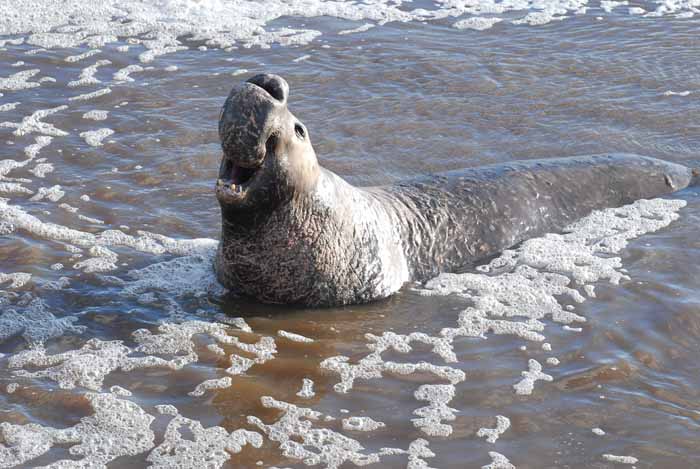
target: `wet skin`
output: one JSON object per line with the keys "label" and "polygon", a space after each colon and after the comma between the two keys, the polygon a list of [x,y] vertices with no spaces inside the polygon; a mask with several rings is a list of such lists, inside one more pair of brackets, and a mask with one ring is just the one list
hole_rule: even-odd
{"label": "wet skin", "polygon": [[319,165],[306,128],[288,109],[289,84],[281,77],[268,74],[255,76],[231,91],[222,109],[219,126],[223,157],[215,190],[222,212],[222,235],[215,266],[219,280],[228,288],[263,302],[323,306],[362,303],[386,297],[398,291],[405,282],[426,280],[440,273],[456,271],[529,238],[558,230],[597,209],[623,205],[641,198],[651,198],[677,191],[697,182],[698,173],[681,165],[628,153],[527,161],[433,174],[388,186],[357,188]]}

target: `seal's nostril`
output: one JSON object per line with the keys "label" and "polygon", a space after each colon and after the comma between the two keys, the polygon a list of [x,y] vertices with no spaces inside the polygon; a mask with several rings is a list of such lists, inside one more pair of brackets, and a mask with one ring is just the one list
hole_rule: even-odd
{"label": "seal's nostril", "polygon": [[288,94],[289,87],[286,81],[282,77],[272,74],[259,74],[246,81],[258,86],[266,91],[274,98],[282,103],[286,103]]}

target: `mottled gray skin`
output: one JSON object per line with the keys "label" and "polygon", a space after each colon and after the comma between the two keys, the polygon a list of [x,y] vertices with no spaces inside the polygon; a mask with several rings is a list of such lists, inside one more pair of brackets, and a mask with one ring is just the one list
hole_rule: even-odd
{"label": "mottled gray skin", "polygon": [[367,302],[392,295],[407,281],[423,281],[443,272],[455,272],[531,237],[557,231],[594,210],[623,205],[641,198],[651,198],[679,190],[697,181],[698,173],[680,165],[636,155],[616,154],[516,162],[430,175],[388,186],[365,188],[353,187],[333,173],[319,166],[305,127],[287,110],[288,84],[277,75],[258,75],[232,90],[222,110],[219,129],[224,154],[216,190],[222,212],[222,237],[215,265],[219,280],[228,288],[263,302],[325,306]]}

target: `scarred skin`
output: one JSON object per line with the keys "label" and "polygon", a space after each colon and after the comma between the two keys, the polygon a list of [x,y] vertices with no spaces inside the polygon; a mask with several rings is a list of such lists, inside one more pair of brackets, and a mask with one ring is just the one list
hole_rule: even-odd
{"label": "scarred skin", "polygon": [[216,190],[222,213],[222,235],[215,265],[218,278],[225,287],[263,302],[323,306],[361,303],[387,297],[399,290],[406,281],[423,281],[443,272],[455,272],[531,237],[557,231],[594,210],[623,205],[641,198],[650,198],[677,191],[697,182],[699,174],[681,165],[636,155],[617,154],[525,161],[434,174],[388,186],[357,188],[319,165],[305,127],[287,108],[289,86],[277,75],[258,75],[232,90],[222,110],[218,128],[224,152]]}

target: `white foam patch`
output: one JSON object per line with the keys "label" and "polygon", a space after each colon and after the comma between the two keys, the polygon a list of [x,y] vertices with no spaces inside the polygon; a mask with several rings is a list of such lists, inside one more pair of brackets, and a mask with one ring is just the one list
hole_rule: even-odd
{"label": "white foam patch", "polygon": [[224,288],[219,284],[212,266],[216,252],[217,243],[213,240],[202,240],[201,247],[201,254],[180,257],[163,262],[155,263],[138,270],[132,270],[128,272],[129,281],[122,292],[127,295],[138,295],[143,293],[157,291],[162,292],[171,297],[177,297],[185,295],[201,296],[209,294],[219,296],[225,292]]}
{"label": "white foam patch", "polygon": [[601,0],[600,5],[601,9],[608,13],[612,12],[612,10],[620,6],[624,6],[629,4],[628,0],[617,1],[613,0]]}
{"label": "white foam patch", "polygon": [[29,69],[31,70],[26,70],[15,73],[5,78],[0,77],[0,91],[15,91],[33,88],[41,86],[39,82],[28,81],[33,77],[39,73],[40,69]]}
{"label": "white foam patch", "polygon": [[492,28],[496,24],[502,21],[502,18],[494,17],[471,17],[457,22],[453,24],[453,27],[457,29],[469,29],[474,30],[481,31]]}
{"label": "white foam patch", "polygon": [[26,156],[30,159],[34,159],[44,147],[48,146],[51,142],[53,138],[49,136],[42,135],[35,137],[35,143],[31,144],[24,148],[24,152]]}
{"label": "white foam patch", "polygon": [[207,391],[219,389],[224,389],[230,387],[233,383],[231,377],[223,377],[218,379],[210,379],[203,382],[197,385],[195,389],[187,394],[194,397],[203,396]]}
{"label": "white foam patch", "polygon": [[5,467],[11,467],[29,462],[33,459],[46,453],[54,446],[70,446],[69,450],[70,455],[79,459],[66,459],[53,462],[50,467],[106,467],[106,464],[120,457],[136,455],[148,450],[154,446],[154,434],[150,428],[153,417],[144,412],[138,405],[110,394],[86,393],[86,397],[95,411],[93,415],[83,418],[75,426],[63,429],[58,429],[37,424],[15,425],[5,422],[0,424],[0,435],[5,443],[0,445],[0,459]]}
{"label": "white foam patch", "polygon": [[136,81],[129,76],[133,73],[140,72],[144,71],[144,67],[136,64],[132,64],[125,67],[121,69],[114,73],[113,78],[115,81],[130,82]]}
{"label": "white foam patch", "polygon": [[51,187],[41,187],[38,191],[34,196],[29,199],[32,201],[41,201],[46,199],[52,202],[58,202],[65,195],[65,191],[62,190],[60,185],[55,185]]}
{"label": "white foam patch", "polygon": [[590,431],[596,435],[598,436],[602,436],[606,435],[606,432],[600,428],[594,428]]}
{"label": "white foam patch", "polygon": [[[232,9],[227,2],[218,0],[203,2],[169,0],[154,4],[132,0],[108,0],[91,4],[88,10],[80,0],[68,0],[47,9],[45,0],[3,0],[3,11],[12,11],[13,15],[0,19],[0,35],[29,34],[26,40],[29,44],[45,48],[74,47],[84,44],[94,48],[115,41],[120,37],[132,37],[133,43],[147,48],[139,56],[140,62],[150,62],[160,55],[176,52],[185,48],[177,38],[190,35],[194,41],[205,41],[207,49],[211,47],[230,48],[234,46],[269,48],[271,44],[290,45],[308,43],[321,33],[314,30],[285,28],[273,29],[268,24],[281,18],[299,16],[309,18],[331,17],[358,22],[360,26],[340,32],[354,32],[365,31],[373,24],[381,25],[392,22],[427,21],[467,15],[474,17],[486,16],[487,21],[492,21],[493,15],[501,15],[517,24],[539,25],[587,12],[587,0],[552,0],[533,2],[518,0],[499,1],[491,0],[439,2],[430,10],[419,7],[412,9],[404,2],[387,2],[383,0],[369,0],[364,2],[327,1],[319,2],[271,0],[263,5],[253,2],[244,2]],[[646,16],[670,15],[683,17],[695,12],[696,6],[692,0],[654,0],[650,5],[654,10]],[[604,2],[602,8],[609,12],[618,2]],[[630,14],[638,14],[633,8]]]}
{"label": "white foam patch", "polygon": [[31,274],[22,272],[10,273],[8,274],[0,272],[0,286],[9,282],[11,284],[5,288],[17,289],[22,287],[28,283],[31,279]]}
{"label": "white foam patch", "polygon": [[664,96],[678,96],[685,97],[691,94],[691,91],[687,90],[678,92],[668,90],[663,93]]}
{"label": "white foam patch", "polygon": [[110,112],[103,110],[92,110],[87,112],[82,115],[82,118],[90,120],[101,121],[106,120],[108,117],[108,113]]}
{"label": "white foam patch", "polygon": [[510,428],[511,424],[510,420],[506,417],[501,415],[496,415],[497,423],[495,428],[488,428],[484,427],[480,428],[477,432],[477,437],[485,437],[487,442],[490,443],[495,444],[501,435]]}
{"label": "white foam patch", "polygon": [[96,63],[87,67],[82,70],[78,79],[68,82],[67,87],[74,87],[94,85],[102,82],[95,77],[95,75],[99,67],[102,66],[110,65],[112,62],[108,60],[98,60]]}
{"label": "white foam patch", "polygon": [[285,457],[297,460],[301,460],[307,465],[314,465],[323,464],[330,469],[337,469],[347,462],[360,466],[379,462],[382,455],[406,453],[401,450],[385,448],[376,453],[365,453],[362,445],[357,441],[327,428],[315,428],[312,424],[321,420],[323,414],[308,408],[298,407],[292,404],[276,400],[270,396],[265,396],[260,399],[264,407],[280,410],[282,414],[275,423],[267,425],[255,416],[248,416],[248,422],[258,427],[271,440],[279,443],[280,450]]}
{"label": "white foam patch", "polygon": [[28,171],[33,174],[39,178],[45,178],[47,174],[48,174],[54,171],[54,166],[50,163],[39,163],[33,168]]}
{"label": "white foam patch", "polygon": [[303,343],[313,343],[314,341],[313,339],[297,334],[289,332],[283,330],[279,330],[278,335],[287,339],[294,342]]}
{"label": "white foam patch", "polygon": [[22,103],[18,102],[9,102],[11,103],[7,103],[0,105],[0,112],[5,112],[13,110],[20,104]]}
{"label": "white foam patch", "polygon": [[531,358],[528,362],[528,370],[522,372],[523,379],[514,385],[513,386],[517,395],[528,395],[532,394],[534,387],[536,381],[540,380],[550,382],[554,380],[552,376],[542,372],[542,365],[537,361]]}
{"label": "white foam patch", "polygon": [[83,53],[76,55],[69,56],[64,59],[66,62],[73,63],[80,61],[98,54],[102,51],[98,49],[92,49],[94,50],[89,50]]}
{"label": "white foam patch", "polygon": [[454,385],[426,385],[419,386],[414,395],[417,400],[428,401],[430,405],[415,410],[413,413],[421,418],[416,419],[412,419],[414,426],[420,428],[422,432],[430,436],[437,436],[446,437],[452,434],[453,429],[450,425],[442,423],[444,421],[454,421],[457,410],[446,405],[455,397],[455,389]]}
{"label": "white foam patch", "polygon": [[103,145],[103,140],[113,134],[114,134],[114,130],[107,128],[103,128],[91,131],[87,131],[80,133],[80,137],[82,137],[88,145],[96,147]]}
{"label": "white foam patch", "polygon": [[503,455],[497,452],[492,451],[488,453],[492,460],[490,464],[483,466],[482,465],[482,469],[516,469],[516,466],[510,463],[510,461]]}
{"label": "white foam patch", "polygon": [[364,416],[362,417],[354,416],[348,418],[342,419],[342,428],[347,431],[351,431],[370,432],[375,431],[386,426],[383,422],[376,421],[369,417]]}
{"label": "white foam patch", "polygon": [[118,255],[104,246],[93,246],[87,251],[92,257],[74,264],[73,268],[80,270],[82,270],[87,273],[105,272],[118,269],[117,268]]}
{"label": "white foam patch", "polygon": [[[198,335],[207,336],[220,344],[234,345],[241,350],[255,355],[254,363],[263,363],[273,357],[276,352],[273,341],[268,337],[264,337],[256,344],[241,343],[237,337],[228,335],[226,325],[198,321],[188,321],[180,324],[166,323],[159,326],[155,334],[145,328],[134,331],[132,335],[138,345],[132,349],[120,341],[103,341],[96,338],[90,339],[80,349],[49,355],[41,344],[45,339],[62,335],[67,330],[81,332],[85,329],[71,324],[78,319],[71,316],[66,318],[56,319],[46,311],[44,305],[38,301],[37,308],[20,313],[12,309],[0,316],[0,341],[15,335],[22,334],[28,342],[36,344],[33,348],[19,352],[9,358],[8,365],[17,377],[48,379],[56,382],[61,389],[72,389],[78,386],[97,391],[101,389],[105,378],[116,370],[128,371],[140,368],[160,368],[178,370],[199,360],[193,336]],[[212,389],[217,385],[230,384],[230,378],[223,378],[217,382],[203,385],[202,390]]]}
{"label": "white foam patch", "polygon": [[84,326],[73,325],[79,318],[72,316],[57,318],[52,314],[44,301],[34,297],[26,305],[9,307],[4,306],[0,319],[0,342],[20,335],[28,344],[39,344],[51,338],[63,336],[66,332],[80,334],[86,330]]}
{"label": "white foam patch", "polygon": [[338,35],[345,35],[359,33],[367,31],[371,29],[377,25],[370,23],[366,23],[356,28],[346,30],[342,30],[338,32]]}
{"label": "white foam patch", "polygon": [[315,396],[314,387],[314,383],[311,379],[303,378],[302,387],[296,394],[297,396],[305,399],[309,399]]}
{"label": "white foam patch", "polygon": [[19,136],[34,133],[38,133],[43,135],[56,137],[68,135],[68,132],[58,129],[54,125],[41,121],[45,118],[55,113],[59,112],[68,108],[65,104],[54,108],[36,111],[29,116],[24,117],[21,123],[4,122],[0,123],[0,127],[15,128],[14,135]]}
{"label": "white foam patch", "polygon": [[112,92],[111,88],[107,87],[107,88],[100,89],[93,92],[83,94],[71,97],[67,100],[72,101],[85,101],[97,98],[111,93]]}
{"label": "white foam patch", "polygon": [[[19,230],[41,238],[68,243],[83,248],[121,246],[152,254],[163,254],[168,253],[183,256],[191,256],[181,260],[175,259],[169,264],[155,264],[139,271],[134,271],[135,282],[129,288],[133,294],[141,288],[164,286],[168,284],[150,274],[162,275],[175,266],[185,269],[196,270],[212,285],[211,291],[223,291],[223,287],[217,286],[210,263],[206,272],[203,264],[209,255],[209,263],[217,245],[216,241],[208,239],[192,239],[178,240],[153,233],[139,231],[137,237],[128,235],[118,230],[105,230],[98,234],[90,233],[43,221],[16,206],[10,205],[7,199],[0,198],[0,222]],[[176,285],[175,280],[179,281],[178,285],[185,287],[182,291],[192,291],[192,285],[186,281],[186,277],[178,277],[183,271],[171,270],[168,278],[172,280],[171,285]],[[0,163],[0,175],[4,166]],[[111,263],[116,264],[116,259]]]}
{"label": "white foam patch", "polygon": [[[159,406],[161,413],[174,416],[167,426],[164,437],[164,441],[151,452],[147,459],[150,468],[157,469],[181,469],[201,467],[205,467],[214,469],[222,467],[230,458],[232,454],[239,453],[246,444],[257,448],[261,447],[263,441],[259,433],[241,429],[230,432],[219,426],[205,428],[198,422],[179,415],[176,408],[172,406]],[[182,428],[188,429],[187,433],[183,435]]]}
{"label": "white foam patch", "polygon": [[78,218],[79,219],[88,223],[95,224],[103,225],[105,222],[102,220],[95,218],[89,217],[81,214],[77,214]]}
{"label": "white foam patch", "polygon": [[351,364],[348,357],[342,356],[331,357],[321,362],[321,368],[340,374],[341,382],[334,384],[334,391],[341,393],[346,393],[351,390],[356,379],[378,379],[383,377],[383,373],[387,372],[399,375],[407,375],[426,372],[433,374],[437,377],[448,381],[453,384],[463,381],[466,377],[463,371],[451,367],[434,365],[426,362],[412,363],[385,362],[378,353],[371,353],[363,358],[356,364]]}
{"label": "white foam patch", "polygon": [[29,195],[34,193],[33,191],[23,186],[19,183],[11,182],[0,182],[0,192],[10,194],[27,194]]}
{"label": "white foam patch", "polygon": [[132,396],[132,392],[122,387],[117,385],[114,385],[110,387],[110,392],[115,395],[123,397],[128,397]]}
{"label": "white foam patch", "polygon": [[616,463],[631,465],[638,464],[638,459],[632,456],[624,456],[609,454],[603,454],[602,456],[605,460]]}

